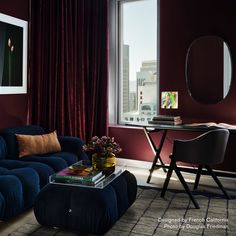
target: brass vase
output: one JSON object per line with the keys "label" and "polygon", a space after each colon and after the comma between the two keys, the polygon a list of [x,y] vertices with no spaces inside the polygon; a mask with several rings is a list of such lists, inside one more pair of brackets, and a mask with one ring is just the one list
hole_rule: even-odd
{"label": "brass vase", "polygon": [[111,174],[115,169],[116,160],[116,156],[113,154],[108,155],[110,156],[105,156],[101,154],[96,153],[92,155],[92,165],[94,170],[99,170],[103,171],[104,174],[107,175]]}

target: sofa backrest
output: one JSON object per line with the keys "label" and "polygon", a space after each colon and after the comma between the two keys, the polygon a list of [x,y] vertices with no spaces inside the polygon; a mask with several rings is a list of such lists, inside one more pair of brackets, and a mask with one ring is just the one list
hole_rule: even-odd
{"label": "sofa backrest", "polygon": [[5,159],[6,155],[7,147],[6,149],[6,144],[3,138],[1,136],[0,138],[0,161],[4,159]]}
{"label": "sofa backrest", "polygon": [[44,129],[39,126],[33,125],[24,125],[26,126],[21,126],[17,127],[4,129],[1,133],[1,135],[4,139],[6,143],[6,148],[7,150],[6,155],[6,159],[11,159],[15,160],[19,159],[19,152],[18,143],[15,134],[37,135],[45,134],[45,133]]}

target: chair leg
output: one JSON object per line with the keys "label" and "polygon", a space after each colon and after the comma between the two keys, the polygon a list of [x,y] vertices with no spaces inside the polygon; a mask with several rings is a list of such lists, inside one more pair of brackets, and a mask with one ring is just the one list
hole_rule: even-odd
{"label": "chair leg", "polygon": [[183,177],[181,173],[175,163],[175,168],[174,168],[177,175],[185,190],[187,194],[188,194],[196,209],[200,209],[200,208],[197,202],[194,198],[188,186]]}
{"label": "chair leg", "polygon": [[172,159],[168,170],[164,184],[162,189],[161,196],[162,197],[164,197],[166,191],[171,177],[173,170],[174,166],[174,162]]}
{"label": "chair leg", "polygon": [[230,197],[224,188],[220,181],[217,177],[216,175],[209,166],[206,166],[206,167],[208,171],[211,175],[219,187],[222,191],[226,197],[228,199],[232,199]]}
{"label": "chair leg", "polygon": [[195,181],[194,188],[192,189],[196,190],[198,186],[201,174],[202,169],[202,165],[199,165],[196,176]]}

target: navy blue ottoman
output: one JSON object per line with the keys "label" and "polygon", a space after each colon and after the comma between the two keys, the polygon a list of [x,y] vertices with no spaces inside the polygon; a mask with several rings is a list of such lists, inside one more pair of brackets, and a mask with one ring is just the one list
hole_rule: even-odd
{"label": "navy blue ottoman", "polygon": [[137,187],[137,182],[135,176],[128,171],[124,171],[123,173],[107,186],[102,189],[88,188],[73,186],[68,186],[56,184],[49,184],[43,188],[35,200],[34,211],[36,218],[40,224],[49,227],[58,227],[64,229],[76,231],[82,233],[103,234],[109,230],[116,221],[120,218],[136,199]]}

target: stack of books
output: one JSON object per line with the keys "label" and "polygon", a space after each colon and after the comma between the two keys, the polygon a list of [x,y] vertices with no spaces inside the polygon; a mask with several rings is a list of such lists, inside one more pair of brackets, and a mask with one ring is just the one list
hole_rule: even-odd
{"label": "stack of books", "polygon": [[149,124],[155,124],[172,125],[178,125],[182,124],[182,120],[180,116],[176,116],[162,115],[158,115],[154,117],[153,117],[151,121],[149,121]]}
{"label": "stack of books", "polygon": [[59,183],[76,184],[93,186],[100,182],[101,180],[105,178],[105,175],[101,172],[103,171],[96,171],[90,166],[83,165],[79,164],[73,164],[73,165],[69,167],[62,170],[55,174],[54,178],[54,182]]}

